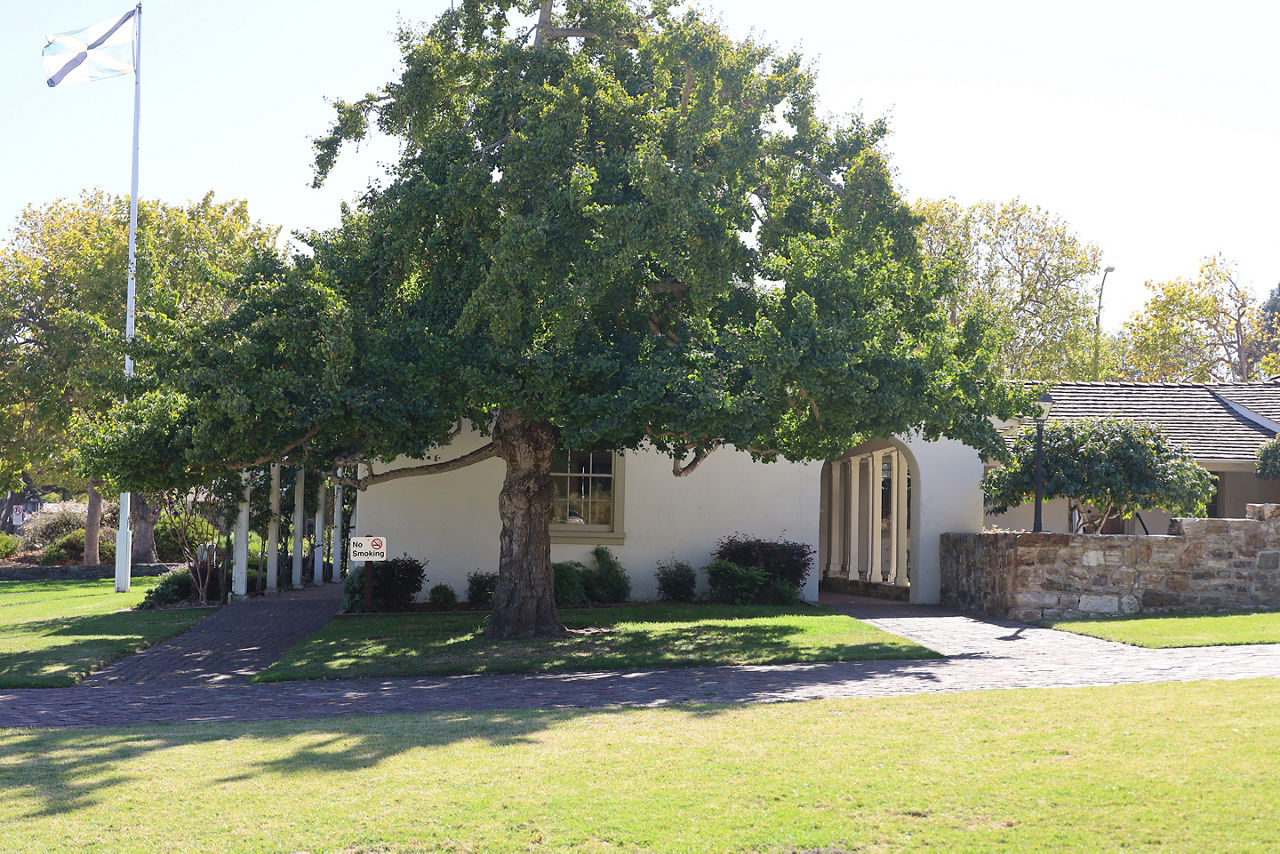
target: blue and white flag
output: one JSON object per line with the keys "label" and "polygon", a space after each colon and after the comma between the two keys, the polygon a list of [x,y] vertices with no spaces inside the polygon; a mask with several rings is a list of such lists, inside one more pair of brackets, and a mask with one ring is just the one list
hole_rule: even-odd
{"label": "blue and white flag", "polygon": [[82,83],[132,73],[134,69],[134,26],[135,8],[120,17],[107,20],[76,31],[46,35],[47,43],[43,51],[43,64],[49,88],[64,84]]}

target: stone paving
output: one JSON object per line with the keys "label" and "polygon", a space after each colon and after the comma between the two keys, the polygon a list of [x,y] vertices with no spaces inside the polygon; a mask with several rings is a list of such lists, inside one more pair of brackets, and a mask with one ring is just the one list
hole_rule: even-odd
{"label": "stone paving", "polygon": [[880,603],[846,597],[824,597],[826,604],[941,652],[946,658],[932,660],[856,662],[553,674],[335,680],[254,685],[247,680],[277,658],[288,646],[327,623],[338,609],[338,587],[331,585],[228,606],[190,632],[109,667],[72,688],[0,690],[0,726],[74,727],[190,721],[257,721],[433,711],[759,702],[1038,687],[1066,687],[1146,682],[1280,677],[1280,645],[1148,650],[1007,622],[985,621],[935,607]]}

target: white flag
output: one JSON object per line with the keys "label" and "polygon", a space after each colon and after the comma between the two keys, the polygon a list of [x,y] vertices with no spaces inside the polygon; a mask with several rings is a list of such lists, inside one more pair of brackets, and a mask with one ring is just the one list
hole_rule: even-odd
{"label": "white flag", "polygon": [[43,62],[48,86],[87,82],[131,73],[134,69],[134,26],[135,8],[120,17],[101,22],[79,30],[65,33],[46,35],[47,43],[43,51]]}

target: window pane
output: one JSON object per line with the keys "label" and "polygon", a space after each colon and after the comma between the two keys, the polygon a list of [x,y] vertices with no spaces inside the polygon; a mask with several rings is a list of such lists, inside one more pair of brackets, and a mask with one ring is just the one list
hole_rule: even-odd
{"label": "window pane", "polygon": [[570,496],[576,498],[583,499],[589,496],[591,478],[585,477],[572,476],[568,479]]}
{"label": "window pane", "polygon": [[553,451],[552,457],[551,468],[552,472],[567,473],[568,471],[569,452],[564,450]]}
{"label": "window pane", "polygon": [[597,453],[592,455],[591,460],[591,473],[599,475],[611,475],[613,456],[611,453]]}
{"label": "window pane", "polygon": [[590,514],[589,523],[595,525],[610,525],[612,522],[612,507],[611,503],[602,501],[593,501],[590,505]]}
{"label": "window pane", "polygon": [[587,452],[574,451],[570,453],[570,460],[569,469],[571,473],[578,474],[590,472],[590,466],[591,454]]}
{"label": "window pane", "polygon": [[554,499],[558,501],[567,500],[568,496],[568,478],[564,477],[557,477],[553,476],[552,480],[554,492]]}
{"label": "window pane", "polygon": [[611,480],[602,478],[592,478],[590,486],[590,497],[593,501],[600,502],[611,502],[612,484]]}
{"label": "window pane", "polygon": [[571,498],[568,503],[568,517],[567,521],[572,524],[577,523],[585,523],[586,519],[586,502],[580,499]]}
{"label": "window pane", "polygon": [[555,523],[566,523],[568,520],[568,501],[556,501],[553,505],[553,512],[552,521]]}

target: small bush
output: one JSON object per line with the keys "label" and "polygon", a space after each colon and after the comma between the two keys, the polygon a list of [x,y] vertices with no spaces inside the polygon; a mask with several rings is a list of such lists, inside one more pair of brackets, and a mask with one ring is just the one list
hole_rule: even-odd
{"label": "small bush", "polygon": [[189,569],[184,567],[172,570],[160,576],[158,584],[148,591],[137,609],[153,609],[159,607],[187,602],[196,598],[196,586]]}
{"label": "small bush", "polygon": [[202,519],[194,519],[186,526],[187,530],[182,530],[183,525],[170,516],[164,515],[157,522],[154,529],[154,539],[157,555],[161,562],[176,562],[194,558],[194,554],[189,556],[183,553],[184,538],[188,549],[196,550],[199,544],[213,542],[218,536],[212,524]]}
{"label": "small bush", "polygon": [[483,572],[477,570],[467,575],[467,600],[471,608],[488,610],[492,608],[498,580],[498,572]]}
{"label": "small bush", "polygon": [[813,560],[813,548],[806,544],[782,540],[768,540],[735,534],[718,541],[714,557],[729,561],[740,566],[751,566],[763,568],[769,581],[776,579],[787,583],[798,589],[802,588],[812,568]]}
{"label": "small bush", "polygon": [[432,608],[439,610],[451,610],[456,606],[458,599],[456,591],[449,585],[444,583],[440,583],[431,587],[428,594],[428,602]]}
{"label": "small bush", "polygon": [[553,562],[555,600],[558,608],[565,608],[582,607],[590,603],[583,585],[583,575],[586,571],[586,567],[582,563],[575,561]]}
{"label": "small bush", "polygon": [[715,558],[704,568],[708,581],[708,596],[713,601],[731,604],[749,604],[757,600],[769,581],[765,570],[759,567],[744,567],[722,558]]}
{"label": "small bush", "polygon": [[18,551],[21,543],[20,539],[12,535],[6,533],[0,532],[0,559],[10,557]]}
{"label": "small bush", "polygon": [[697,578],[694,570],[687,562],[672,560],[664,562],[659,562],[656,574],[659,599],[666,601],[689,602],[694,600],[696,593]]}
{"label": "small bush", "polygon": [[794,605],[800,600],[800,589],[786,581],[776,578],[767,582],[760,595],[761,600],[769,604],[788,605]]}
{"label": "small bush", "polygon": [[[405,611],[411,608],[415,597],[425,582],[425,564],[405,553],[401,557],[373,564],[373,594],[372,611]],[[362,566],[348,573],[344,586],[343,610],[351,613],[364,612],[364,574],[367,568]]]}
{"label": "small bush", "polygon": [[[84,559],[84,550],[85,530],[81,528],[63,535],[46,548],[39,561],[42,565],[69,565],[82,563]],[[104,528],[100,531],[99,558],[106,563],[114,562],[115,557],[115,531]]]}
{"label": "small bush", "polygon": [[61,510],[39,511],[25,518],[22,531],[24,540],[29,548],[45,548],[69,533],[86,528],[85,513],[66,509]]}
{"label": "small bush", "polygon": [[595,558],[596,566],[586,568],[582,573],[582,585],[587,598],[593,602],[606,603],[624,602],[630,598],[631,582],[625,570],[606,546],[597,546],[592,553]]}

